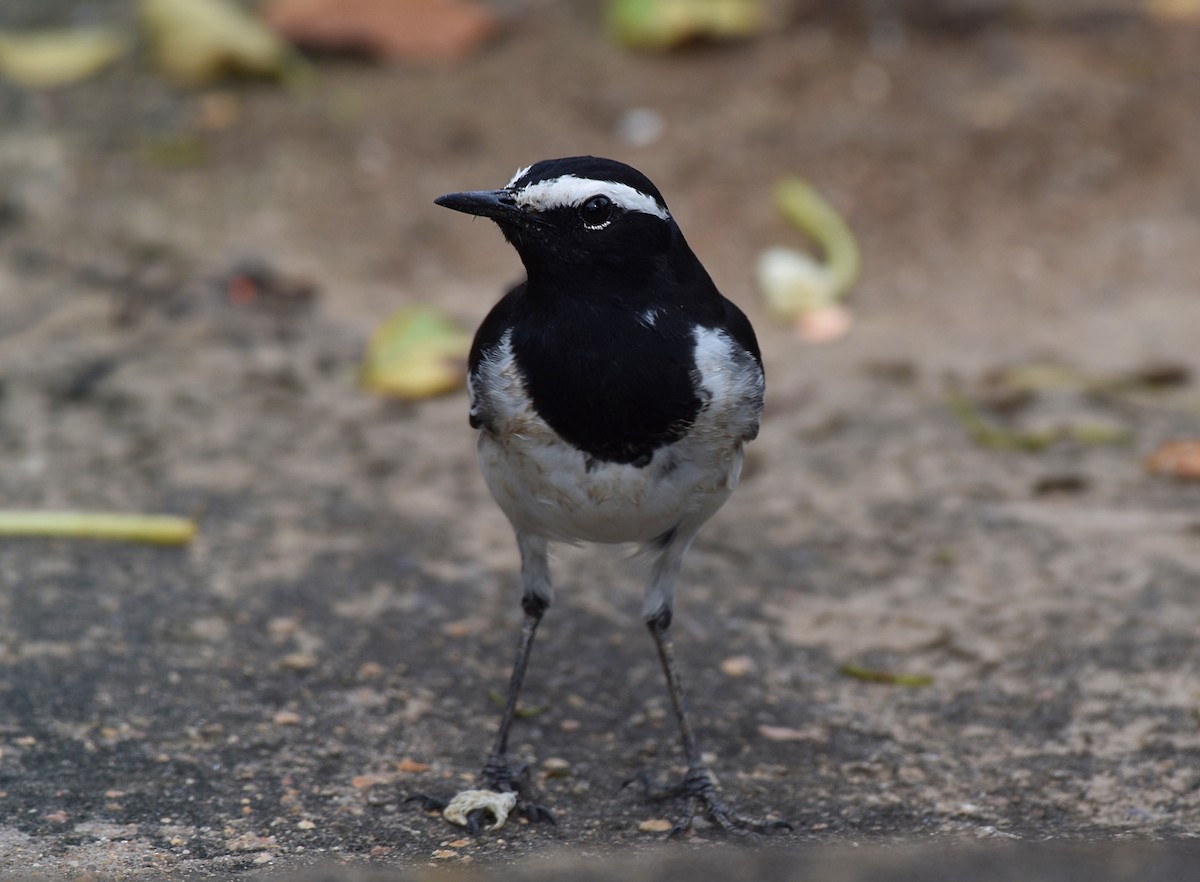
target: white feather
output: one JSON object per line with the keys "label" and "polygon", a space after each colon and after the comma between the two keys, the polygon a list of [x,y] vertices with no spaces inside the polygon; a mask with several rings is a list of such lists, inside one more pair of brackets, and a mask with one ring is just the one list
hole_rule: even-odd
{"label": "white feather", "polygon": [[[608,197],[615,204],[628,211],[650,214],[665,220],[670,217],[666,208],[653,197],[625,184],[582,178],[572,175],[564,175],[559,177],[533,183],[519,189],[514,194],[518,205],[525,210],[543,211],[563,207],[577,207],[593,196],[602,195]],[[513,187],[519,175],[508,186]]]}

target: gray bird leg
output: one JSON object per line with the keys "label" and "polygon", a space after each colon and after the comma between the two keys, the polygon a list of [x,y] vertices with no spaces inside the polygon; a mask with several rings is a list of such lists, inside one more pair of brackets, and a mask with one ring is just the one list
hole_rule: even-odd
{"label": "gray bird leg", "polygon": [[669,694],[678,724],[687,768],[684,780],[677,786],[664,789],[650,787],[648,780],[642,779],[651,798],[685,797],[688,801],[688,807],[683,817],[675,823],[668,836],[678,835],[691,827],[696,815],[700,814],[725,832],[753,835],[777,829],[793,829],[785,820],[749,818],[728,808],[720,798],[712,774],[704,766],[686,710],[686,699],[670,633],[675,583],[684,553],[692,540],[689,536],[678,549],[668,545],[656,562],[646,603],[646,624],[655,643],[666,680]]}

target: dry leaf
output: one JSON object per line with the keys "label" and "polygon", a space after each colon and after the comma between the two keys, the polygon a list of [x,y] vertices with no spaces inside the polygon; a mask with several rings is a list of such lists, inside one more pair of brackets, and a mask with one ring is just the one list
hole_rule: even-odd
{"label": "dry leaf", "polygon": [[167,77],[182,85],[195,86],[211,83],[230,75],[251,75],[284,79],[298,72],[298,62],[289,46],[273,32],[228,0],[140,0],[140,17],[154,50],[157,66]]}
{"label": "dry leaf", "polygon": [[749,37],[761,31],[765,23],[765,8],[762,0],[610,0],[607,15],[608,28],[612,39],[629,47],[647,50],[668,50],[699,39],[725,39]]}
{"label": "dry leaf", "polygon": [[1187,480],[1200,480],[1200,439],[1171,440],[1164,443],[1146,459],[1145,466],[1150,473],[1166,475]]}
{"label": "dry leaf", "polygon": [[360,383],[370,391],[398,398],[413,399],[443,394],[462,386],[466,376],[466,361],[472,338],[451,319],[439,310],[425,306],[410,306],[400,310],[384,322],[373,334],[360,375]]}
{"label": "dry leaf", "polygon": [[0,73],[21,85],[32,88],[56,87],[83,80],[100,72],[128,50],[130,42],[123,36],[106,28],[16,33],[12,32],[0,33]]}
{"label": "dry leaf", "polygon": [[297,45],[314,50],[360,53],[381,59],[430,63],[459,61],[479,49],[495,32],[496,22],[489,9],[467,0],[272,0],[263,13],[268,25]]}

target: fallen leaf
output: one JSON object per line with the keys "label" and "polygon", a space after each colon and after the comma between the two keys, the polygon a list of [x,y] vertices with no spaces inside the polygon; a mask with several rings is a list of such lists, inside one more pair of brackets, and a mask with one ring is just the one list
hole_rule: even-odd
{"label": "fallen leaf", "polygon": [[337,52],[354,52],[386,60],[425,63],[455,62],[467,57],[479,49],[496,31],[496,19],[487,8],[468,0],[274,0],[264,9],[264,19],[269,26],[298,46],[315,50]]}
{"label": "fallen leaf", "polygon": [[368,347],[360,375],[360,383],[370,391],[397,398],[412,399],[434,396],[452,391],[462,385],[466,376],[466,360],[472,337],[447,315],[432,307],[418,305],[402,308],[385,321],[374,333]]}
{"label": "fallen leaf", "polygon": [[612,39],[628,47],[645,50],[667,50],[701,39],[711,40],[745,38],[758,33],[763,29],[766,20],[764,3],[760,0],[610,0],[607,12],[607,28]]}
{"label": "fallen leaf", "polygon": [[829,342],[843,336],[850,328],[851,316],[839,303],[855,282],[860,272],[861,260],[858,244],[844,219],[810,184],[798,178],[789,178],[780,182],[775,189],[775,201],[781,213],[803,233],[814,241],[823,253],[822,260],[794,248],[776,247],[768,249],[760,255],[757,266],[758,284],[770,311],[779,318],[794,323],[799,336],[810,342]]}
{"label": "fallen leaf", "polygon": [[166,515],[146,515],[88,512],[47,512],[19,511],[0,511],[0,537],[54,537],[132,541],[168,545],[186,544],[193,539],[197,531],[197,524],[189,519]]}
{"label": "fallen leaf", "polygon": [[[540,715],[548,709],[546,706],[527,706],[519,704],[513,714],[518,718],[532,718]],[[506,699],[504,695],[497,690],[488,690],[487,695],[488,699],[494,704],[501,707],[506,706]]]}
{"label": "fallen leaf", "polygon": [[129,49],[129,40],[121,34],[101,28],[16,33],[12,32],[0,32],[0,73],[21,85],[31,88],[45,88],[65,85],[91,77],[106,68]]}
{"label": "fallen leaf", "polygon": [[152,45],[157,66],[170,79],[184,86],[198,86],[214,82],[231,75],[242,75],[294,79],[303,68],[294,52],[278,35],[228,0],[141,0],[139,11],[141,22]]}
{"label": "fallen leaf", "polygon": [[1189,480],[1200,480],[1200,439],[1166,441],[1146,459],[1145,466],[1149,472]]}
{"label": "fallen leaf", "polygon": [[910,687],[920,687],[932,684],[934,677],[927,675],[899,674],[887,671],[867,668],[852,664],[845,664],[839,669],[842,674],[862,681],[890,685],[896,685]]}
{"label": "fallen leaf", "polygon": [[1040,452],[1060,441],[1068,440],[1087,445],[1126,445],[1132,442],[1134,433],[1126,427],[1104,422],[1079,421],[1048,429],[1024,430],[996,425],[985,419],[974,401],[960,392],[952,392],[947,401],[950,410],[973,442],[987,448],[1008,451]]}

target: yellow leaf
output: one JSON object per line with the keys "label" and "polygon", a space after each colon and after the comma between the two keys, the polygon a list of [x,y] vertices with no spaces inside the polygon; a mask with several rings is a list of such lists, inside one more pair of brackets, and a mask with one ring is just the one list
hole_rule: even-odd
{"label": "yellow leaf", "polygon": [[471,336],[449,317],[440,311],[429,306],[410,306],[397,311],[375,331],[369,344],[360,376],[361,384],[369,390],[383,395],[407,399],[423,398],[451,392],[463,384],[466,374],[466,358],[470,350]]}
{"label": "yellow leaf", "polygon": [[0,537],[53,537],[134,541],[170,545],[186,544],[193,539],[197,530],[195,522],[185,518],[166,515],[147,515],[87,512],[0,511]]}
{"label": "yellow leaf", "polygon": [[32,88],[42,88],[66,85],[97,74],[128,50],[129,42],[125,37],[108,29],[56,30],[20,33],[0,33],[0,72],[21,85]]}
{"label": "yellow leaf", "polygon": [[183,85],[196,86],[211,83],[229,75],[241,74],[285,79],[298,71],[299,62],[290,47],[272,31],[228,0],[140,0],[140,19],[153,46],[156,64],[167,77]]}
{"label": "yellow leaf", "polygon": [[698,39],[725,39],[751,36],[762,29],[765,20],[763,0],[610,0],[608,8],[608,27],[613,40],[637,49],[664,50]]}

